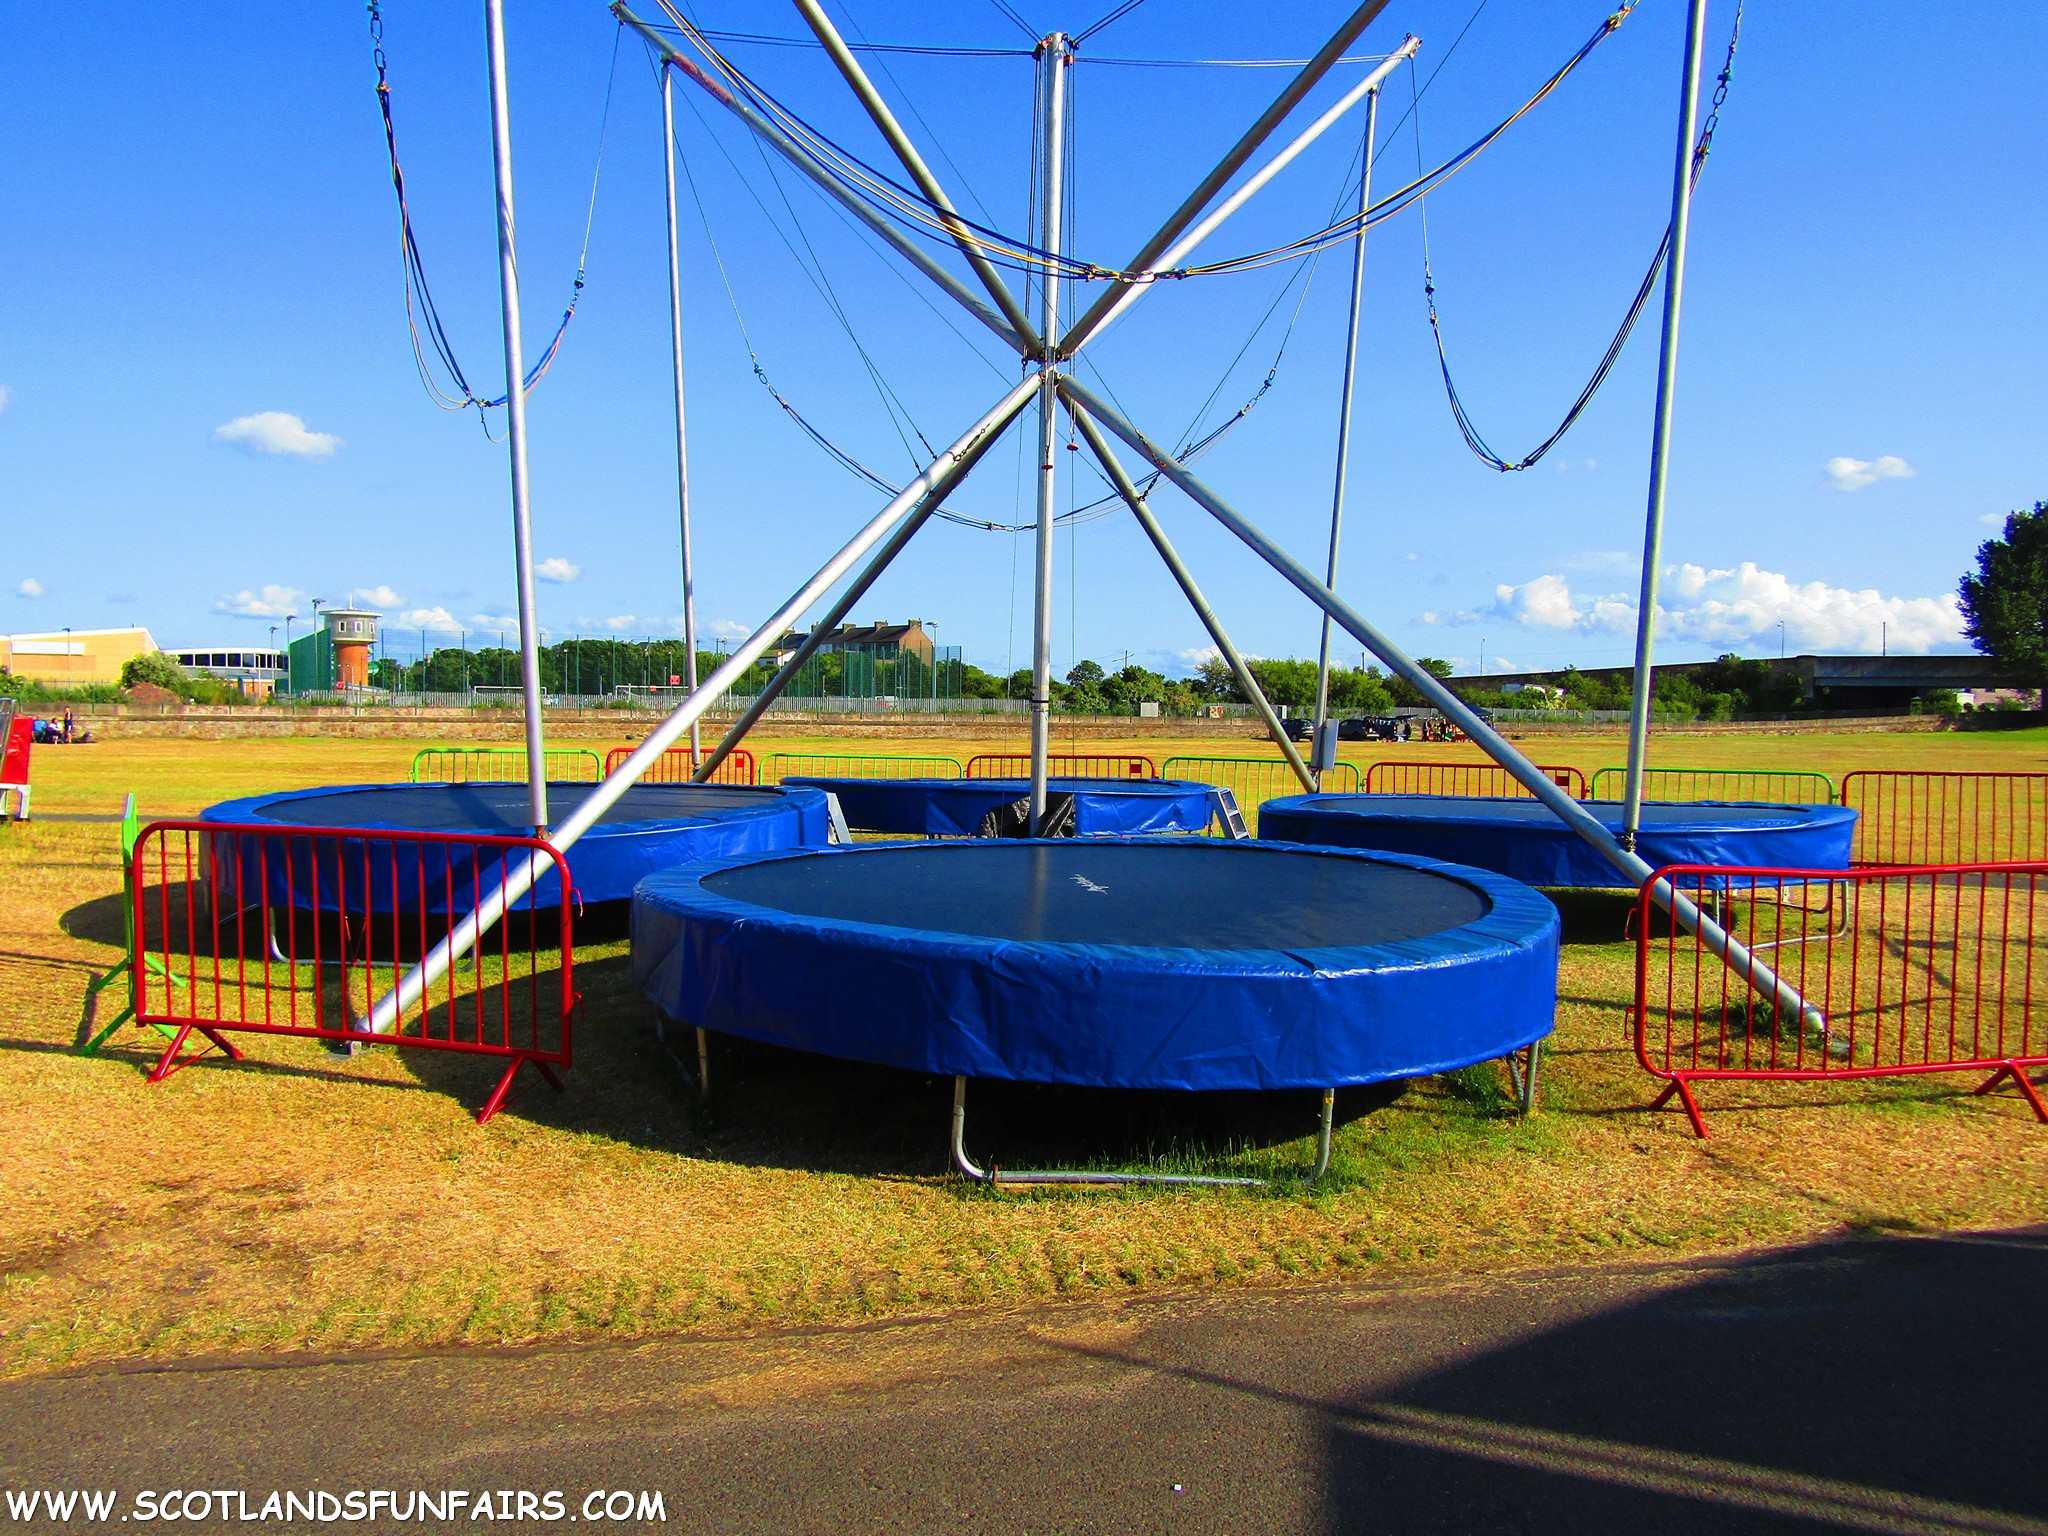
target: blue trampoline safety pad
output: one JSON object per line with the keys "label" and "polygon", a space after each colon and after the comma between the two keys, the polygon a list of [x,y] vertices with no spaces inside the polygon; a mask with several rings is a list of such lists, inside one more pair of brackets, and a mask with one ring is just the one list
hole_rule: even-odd
{"label": "blue trampoline safety pad", "polygon": [[[912,836],[974,836],[986,815],[1029,795],[1029,779],[867,779],[800,777],[781,781],[828,791],[837,796],[850,828]],[[1211,818],[1210,785],[1175,781],[1056,777],[1048,780],[1049,791],[1075,795],[1075,831],[1080,835],[1204,831]]]}
{"label": "blue trampoline safety pad", "polygon": [[[1631,883],[1611,862],[1534,799],[1409,795],[1317,795],[1273,799],[1260,806],[1259,838],[1277,842],[1400,852],[1445,859],[1486,869],[1535,886],[1621,887]],[[1637,852],[1655,869],[1671,863],[1834,870],[1848,868],[1857,812],[1842,806],[1689,802],[1642,804]],[[1586,802],[1581,807],[1618,835],[1623,822],[1620,802]]]}
{"label": "blue trampoline safety pad", "polygon": [[634,894],[632,956],[635,981],[666,1015],[696,1026],[832,1056],[938,1074],[1130,1088],[1223,1089],[1330,1087],[1429,1074],[1504,1055],[1549,1033],[1555,1008],[1559,918],[1536,892],[1488,873],[1407,857],[1204,839],[1100,838],[875,844],[698,864],[649,876]]}
{"label": "blue trampoline safety pad", "polygon": [[[710,785],[640,785],[631,786],[566,855],[577,894],[587,903],[627,899],[643,876],[681,863],[825,844],[830,834],[825,796],[817,790]],[[409,910],[424,901],[435,910],[467,911],[479,863],[494,869],[501,857],[444,843],[409,846],[395,859],[388,844],[355,844],[343,875],[330,871],[336,854],[307,841],[215,834],[225,873],[251,885],[268,875],[272,903],[307,908]],[[297,790],[224,802],[201,813],[203,821],[241,825],[522,835],[528,830],[527,785],[516,783],[359,785]],[[558,824],[597,786],[586,783],[549,784],[549,815]],[[524,905],[551,906],[561,902],[560,881],[551,870]],[[358,891],[358,868],[367,856],[367,880]],[[495,882],[486,871],[481,882],[486,893]]]}

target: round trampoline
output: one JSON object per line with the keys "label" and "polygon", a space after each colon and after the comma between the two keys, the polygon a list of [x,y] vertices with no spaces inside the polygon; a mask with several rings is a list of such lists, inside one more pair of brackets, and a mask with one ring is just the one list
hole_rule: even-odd
{"label": "round trampoline", "polygon": [[705,862],[649,876],[632,902],[634,980],[664,1014],[697,1027],[814,1052],[933,1074],[1119,1088],[1325,1090],[1451,1070],[1531,1046],[1553,1027],[1559,935],[1557,910],[1532,890],[1488,873],[1417,858],[1203,839],[1106,838],[877,844]]}
{"label": "round trampoline", "polygon": [[[571,869],[578,896],[587,903],[627,900],[643,876],[678,864],[825,844],[830,831],[826,798],[820,790],[709,785],[640,784],[629,788],[575,846]],[[514,783],[353,785],[289,791],[224,802],[202,812],[201,821],[240,825],[506,835],[526,833],[527,785]],[[391,845],[366,841],[367,879],[349,868],[348,910],[409,908],[426,884],[432,905],[468,910],[459,893],[469,889],[475,855],[458,844],[409,844],[406,856],[394,858]],[[266,869],[273,904],[340,909],[336,874],[319,860],[316,843],[214,834],[217,879],[231,879],[237,870],[253,884]],[[570,813],[596,786],[585,782],[549,785],[549,813],[558,820]],[[522,905],[559,906],[559,879],[551,868]]]}
{"label": "round trampoline", "polygon": [[[988,821],[1030,794],[1029,779],[868,779],[801,777],[782,780],[783,784],[806,786],[835,794],[850,828],[908,836],[965,837],[984,835]],[[1060,777],[1048,779],[1048,796],[1071,795],[1074,833],[1085,836],[1169,832],[1202,832],[1212,816],[1210,786],[1189,782]]]}
{"label": "round trampoline", "polygon": [[[1611,863],[1542,804],[1532,799],[1413,795],[1315,795],[1272,799],[1259,808],[1259,836],[1262,841],[1406,853],[1456,861],[1544,887],[1616,887],[1629,883]],[[1856,811],[1841,806],[1694,802],[1642,804],[1637,852],[1653,867],[1685,863],[1833,870],[1848,868]],[[1587,801],[1582,808],[1619,835],[1624,807],[1617,801]]]}

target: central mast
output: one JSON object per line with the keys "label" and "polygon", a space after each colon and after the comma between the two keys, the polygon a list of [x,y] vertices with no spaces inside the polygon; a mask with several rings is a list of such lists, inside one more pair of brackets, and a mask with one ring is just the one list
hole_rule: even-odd
{"label": "central mast", "polygon": [[1042,162],[1040,237],[1043,250],[1039,334],[1042,338],[1038,425],[1039,473],[1037,504],[1031,714],[1031,776],[1028,829],[1031,836],[1040,836],[1046,812],[1050,719],[1053,529],[1056,494],[1057,400],[1055,365],[1059,332],[1059,258],[1063,239],[1065,71],[1073,56],[1067,35],[1054,31],[1038,44],[1040,153]]}

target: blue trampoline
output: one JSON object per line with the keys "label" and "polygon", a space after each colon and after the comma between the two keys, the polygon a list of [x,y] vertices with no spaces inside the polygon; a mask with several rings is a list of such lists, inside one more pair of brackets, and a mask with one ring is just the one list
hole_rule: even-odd
{"label": "blue trampoline", "polygon": [[[850,829],[912,836],[956,837],[981,835],[989,818],[1030,795],[1029,779],[868,779],[800,777],[781,781],[830,792],[837,797]],[[1211,786],[1189,782],[1062,777],[1047,780],[1049,793],[1072,795],[1075,834],[1085,835],[1204,831],[1211,819]]]}
{"label": "blue trampoline", "polygon": [[[1413,795],[1315,795],[1272,799],[1259,808],[1259,838],[1266,841],[1414,854],[1470,865],[1542,887],[1614,887],[1629,884],[1612,864],[1540,802],[1532,799]],[[1653,867],[1682,863],[1834,870],[1848,868],[1856,811],[1841,806],[1692,802],[1642,804],[1637,852]],[[1618,835],[1624,809],[1619,802],[1588,801],[1582,808]]]}
{"label": "blue trampoline", "polygon": [[1105,838],[876,844],[705,862],[652,875],[636,890],[631,917],[633,978],[664,1015],[713,1032],[956,1079],[955,1161],[978,1177],[959,1140],[968,1077],[1120,1088],[1325,1090],[1320,1166],[1327,1161],[1330,1089],[1446,1071],[1530,1048],[1553,1028],[1559,935],[1557,910],[1532,890],[1488,873],[1423,859],[1206,839]]}
{"label": "blue trampoline", "polygon": [[[678,864],[826,844],[830,832],[826,797],[818,790],[709,785],[642,784],[631,787],[576,844],[569,862],[578,896],[586,903],[625,901],[645,875]],[[411,909],[427,886],[427,906],[468,910],[461,894],[471,889],[473,856],[457,844],[420,844],[420,854],[393,860],[388,845],[364,843],[368,867],[337,875],[330,852],[316,872],[314,845],[294,840],[215,834],[216,878],[253,885],[267,868],[271,903],[320,910]],[[514,835],[527,831],[527,785],[512,783],[356,785],[296,790],[224,802],[203,812],[200,820],[221,824]],[[549,785],[549,813],[559,821],[597,787],[585,782]],[[521,906],[559,906],[559,880],[551,869]],[[346,899],[336,886],[342,877],[349,883]]]}

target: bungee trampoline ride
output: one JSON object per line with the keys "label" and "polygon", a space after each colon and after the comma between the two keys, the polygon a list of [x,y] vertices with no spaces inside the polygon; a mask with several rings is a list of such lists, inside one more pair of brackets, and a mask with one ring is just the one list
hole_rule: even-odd
{"label": "bungee trampoline ride", "polygon": [[[851,830],[919,837],[962,837],[1016,835],[1030,826],[1030,779],[885,779],[792,777],[781,780],[784,786],[802,786],[834,795]],[[1217,791],[1211,786],[1194,782],[1066,777],[1047,777],[1048,835],[1094,835],[1205,831],[1217,814]]]}

